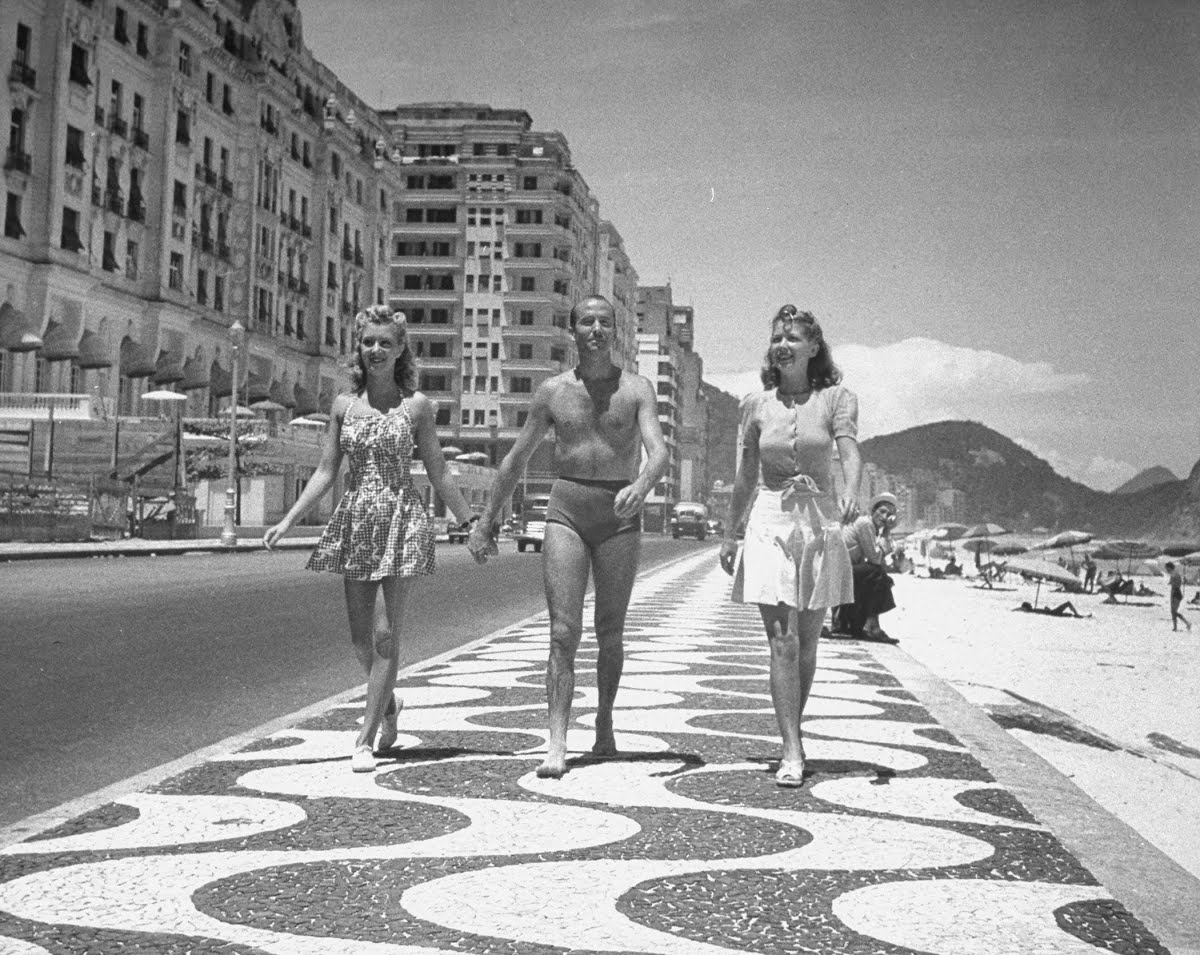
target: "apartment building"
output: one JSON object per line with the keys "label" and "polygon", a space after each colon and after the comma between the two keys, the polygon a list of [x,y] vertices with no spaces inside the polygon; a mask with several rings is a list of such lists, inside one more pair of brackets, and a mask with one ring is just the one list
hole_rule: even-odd
{"label": "apartment building", "polygon": [[0,8],[0,40],[12,44],[8,83],[0,91],[11,120],[5,163],[5,229],[0,244],[0,414],[40,416],[52,405],[60,417],[142,414],[140,396],[149,389],[170,388],[187,396],[185,415],[213,415],[234,390],[231,327],[237,320],[246,330],[238,384],[239,403],[266,403],[283,417],[324,411],[346,382],[353,313],[362,305],[385,300],[392,204],[404,172],[386,124],[304,47],[300,13],[293,0],[7,0]]}
{"label": "apartment building", "polygon": [[[575,365],[569,314],[574,303],[595,292],[612,299],[620,323],[617,359],[631,368],[635,352],[633,296],[637,278],[616,227],[600,218],[599,205],[573,163],[567,141],[561,133],[536,131],[527,111],[449,102],[406,105],[382,112],[404,174],[392,210],[389,303],[407,314],[411,339],[422,370],[421,388],[438,402],[437,423],[442,442],[498,464],[525,423],[532,394],[544,380]],[[548,443],[536,451],[527,470],[526,491],[547,489],[553,471],[552,448]]]}

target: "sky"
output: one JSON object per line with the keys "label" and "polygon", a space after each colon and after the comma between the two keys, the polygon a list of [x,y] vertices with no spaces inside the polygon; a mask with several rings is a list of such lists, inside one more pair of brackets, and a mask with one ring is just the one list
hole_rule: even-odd
{"label": "sky", "polygon": [[1068,477],[1106,491],[1154,464],[1186,477],[1200,450],[1200,3],[1153,0],[609,0],[299,0],[306,44],[372,107],[450,100],[527,110],[536,129],[561,131],[604,216],[617,226],[643,285],[672,284],[675,302],[692,306],[706,380],[739,397],[755,387],[774,312],[785,302],[813,310],[860,405],[861,438],[948,418],[980,421],[1027,447]]}

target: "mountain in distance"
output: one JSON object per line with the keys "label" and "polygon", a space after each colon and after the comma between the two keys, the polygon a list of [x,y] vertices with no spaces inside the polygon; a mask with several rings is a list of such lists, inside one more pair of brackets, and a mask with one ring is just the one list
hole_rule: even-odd
{"label": "mountain in distance", "polygon": [[1166,467],[1159,465],[1144,470],[1115,489],[1112,493],[1119,494],[1131,494],[1161,484],[1179,481],[1178,477]]}
{"label": "mountain in distance", "polygon": [[944,421],[867,439],[860,445],[864,462],[874,464],[917,491],[919,505],[931,503],[940,488],[954,488],[966,494],[965,523],[992,521],[1014,532],[1031,532],[1034,527],[1086,530],[1098,536],[1200,541],[1200,462],[1187,480],[1175,479],[1128,493],[1100,492],[1056,473],[1048,463],[991,428],[972,421]]}

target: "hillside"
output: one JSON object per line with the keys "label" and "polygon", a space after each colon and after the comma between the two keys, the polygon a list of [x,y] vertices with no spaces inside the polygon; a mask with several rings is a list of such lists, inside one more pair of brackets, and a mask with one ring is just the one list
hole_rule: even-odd
{"label": "hillside", "polygon": [[1114,494],[1126,494],[1135,493],[1165,483],[1175,482],[1180,479],[1167,468],[1162,466],[1155,466],[1142,471],[1113,491]]}
{"label": "hillside", "polygon": [[1187,481],[1172,480],[1129,493],[1118,494],[1096,491],[1056,473],[1049,464],[998,432],[976,422],[947,420],[869,439],[861,443],[864,462],[873,463],[918,490],[924,504],[930,500],[938,487],[954,487],[966,493],[966,521],[992,521],[1015,531],[1030,531],[1034,527],[1086,529],[1098,535],[1139,537],[1182,538],[1200,537],[1200,464]]}

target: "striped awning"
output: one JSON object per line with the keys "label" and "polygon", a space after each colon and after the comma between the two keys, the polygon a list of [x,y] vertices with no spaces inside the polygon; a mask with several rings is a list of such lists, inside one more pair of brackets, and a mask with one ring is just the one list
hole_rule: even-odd
{"label": "striped awning", "polygon": [[121,343],[120,354],[120,372],[123,377],[130,378],[141,378],[148,377],[154,374],[156,369],[156,363],[151,350],[128,337]]}
{"label": "striped awning", "polygon": [[269,376],[252,373],[248,375],[246,384],[245,395],[243,399],[244,403],[249,404],[270,399],[271,380]]}
{"label": "striped awning", "polygon": [[297,383],[294,389],[294,396],[295,402],[293,410],[294,416],[299,417],[311,414],[320,411],[316,398],[311,391]]}
{"label": "striped awning", "polygon": [[16,352],[35,351],[43,347],[43,339],[33,331],[32,327],[25,314],[7,301],[0,308],[0,349]]}
{"label": "striped awning", "polygon": [[181,356],[167,349],[161,349],[156,362],[153,380],[155,384],[164,384],[177,382],[183,380],[185,374]]}
{"label": "striped awning", "polygon": [[229,397],[232,391],[231,384],[232,379],[230,371],[214,362],[210,370],[209,387],[211,395],[217,398]]}
{"label": "striped awning", "polygon": [[113,362],[106,352],[103,341],[97,333],[91,330],[84,330],[78,346],[78,356],[75,360],[76,365],[82,369],[99,369],[112,367]]}
{"label": "striped awning", "polygon": [[180,390],[194,390],[209,387],[209,370],[201,358],[194,357],[186,362],[183,367],[183,377],[179,385]]}
{"label": "striped awning", "polygon": [[59,361],[74,360],[79,357],[79,349],[78,336],[65,325],[52,319],[49,323],[43,338],[42,357],[48,361]]}
{"label": "striped awning", "polygon": [[296,404],[293,390],[288,388],[280,381],[275,381],[271,383],[269,399],[287,408],[294,408]]}

